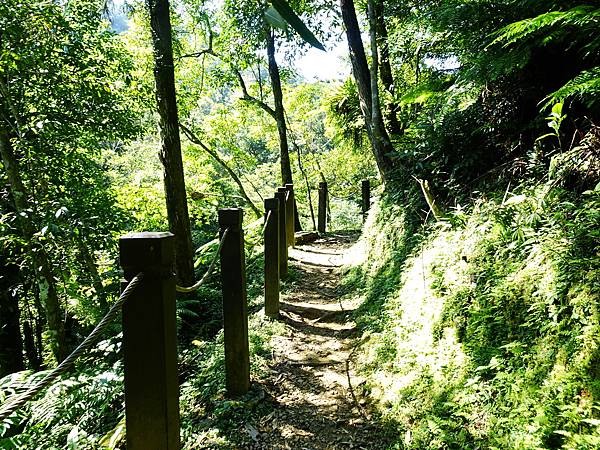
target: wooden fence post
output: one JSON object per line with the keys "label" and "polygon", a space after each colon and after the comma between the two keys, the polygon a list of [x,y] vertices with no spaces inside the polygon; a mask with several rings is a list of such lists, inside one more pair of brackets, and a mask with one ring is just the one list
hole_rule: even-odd
{"label": "wooden fence post", "polygon": [[362,208],[363,218],[366,218],[367,213],[370,208],[370,199],[371,195],[370,190],[370,180],[366,179],[367,180],[362,180]]}
{"label": "wooden fence post", "polygon": [[328,193],[327,182],[320,182],[318,191],[319,193],[318,218],[318,229],[319,233],[325,233],[327,226],[327,209]]}
{"label": "wooden fence post", "polygon": [[287,245],[293,247],[295,246],[295,204],[295,196],[293,186],[294,185],[289,183],[284,185],[289,194],[288,202],[286,206],[287,221],[287,236],[288,240]]}
{"label": "wooden fence post", "polygon": [[286,191],[282,192],[278,190],[275,194],[275,198],[279,199],[279,249],[280,279],[283,280],[287,278],[288,274],[288,255],[286,219]]}
{"label": "wooden fence post", "polygon": [[279,292],[280,288],[279,279],[279,269],[280,271],[279,258],[279,199],[275,198],[268,198],[264,200],[265,214],[264,249],[264,276],[265,284],[264,288],[265,306],[265,313],[267,317],[276,318],[279,316]]}
{"label": "wooden fence post", "polygon": [[134,233],[121,237],[119,242],[120,252],[120,263],[124,271],[124,287],[139,272],[144,273],[144,279],[124,303],[122,315],[127,448],[131,450],[178,450],[180,446],[179,413],[179,389],[177,359],[176,312],[175,308],[174,235],[170,233]]}
{"label": "wooden fence post", "polygon": [[247,394],[250,386],[250,373],[249,352],[246,285],[244,239],[242,226],[243,220],[243,210],[238,208],[220,209],[218,215],[221,239],[225,230],[229,229],[220,253],[223,311],[226,380],[227,394],[231,397]]}

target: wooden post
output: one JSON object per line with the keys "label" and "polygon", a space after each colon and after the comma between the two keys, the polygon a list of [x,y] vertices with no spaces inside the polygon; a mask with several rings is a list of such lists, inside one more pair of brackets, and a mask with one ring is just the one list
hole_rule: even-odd
{"label": "wooden post", "polygon": [[179,413],[179,384],[178,380],[174,266],[175,262],[174,234],[166,233],[135,233],[124,236],[119,241],[121,265],[124,271],[124,287],[140,271],[145,277],[124,303],[122,315],[127,448],[131,450],[178,450],[180,446]]}
{"label": "wooden post", "polygon": [[283,280],[287,278],[288,274],[288,255],[286,217],[286,192],[277,191],[274,196],[279,200],[279,249],[280,279]]}
{"label": "wooden post", "polygon": [[328,193],[327,182],[319,182],[319,193],[318,216],[318,229],[319,233],[326,233],[327,217],[327,209]]}
{"label": "wooden post", "polygon": [[264,200],[266,224],[265,222],[264,243],[264,274],[265,284],[264,288],[265,306],[265,313],[268,317],[275,318],[279,317],[279,295],[280,285],[279,272],[280,268],[279,261],[279,198],[268,198]]}
{"label": "wooden post", "polygon": [[250,386],[250,376],[247,305],[244,242],[242,225],[243,221],[243,210],[239,208],[231,209],[219,209],[218,214],[221,239],[226,229],[228,229],[228,233],[222,246],[220,255],[223,307],[226,383],[227,394],[231,397],[247,394]]}
{"label": "wooden post", "polygon": [[288,221],[287,226],[287,230],[288,246],[295,247],[295,216],[296,212],[295,209],[296,205],[293,184],[288,183],[284,185],[289,194],[288,202],[286,206],[289,210],[289,212],[286,208],[286,212]]}
{"label": "wooden post", "polygon": [[362,208],[363,218],[366,218],[367,213],[370,208],[370,199],[371,195],[370,190],[370,182],[367,178],[366,180],[362,180]]}

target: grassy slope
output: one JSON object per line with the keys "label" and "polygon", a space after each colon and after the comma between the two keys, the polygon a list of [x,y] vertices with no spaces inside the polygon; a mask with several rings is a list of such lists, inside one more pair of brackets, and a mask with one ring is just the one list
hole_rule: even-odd
{"label": "grassy slope", "polygon": [[598,308],[600,288],[600,259],[599,246],[600,192],[588,192],[576,198],[557,189],[539,186],[524,188],[507,199],[483,199],[469,212],[454,213],[449,221],[424,229],[411,224],[402,208],[385,196],[372,210],[362,239],[368,253],[366,261],[350,273],[347,286],[356,288],[365,300],[356,317],[366,340],[357,358],[382,415],[398,432],[397,448],[513,449],[562,448],[569,449],[600,448],[600,318]]}

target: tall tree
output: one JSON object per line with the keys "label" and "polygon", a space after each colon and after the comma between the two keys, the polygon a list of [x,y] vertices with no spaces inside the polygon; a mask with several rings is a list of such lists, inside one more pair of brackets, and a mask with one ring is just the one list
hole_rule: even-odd
{"label": "tall tree", "polygon": [[191,285],[194,279],[193,264],[193,253],[190,224],[185,185],[182,159],[177,106],[176,98],[170,15],[168,0],[147,0],[146,3],[150,18],[155,64],[154,72],[156,85],[156,98],[160,120],[160,125],[162,144],[160,156],[164,169],[164,178],[167,212],[170,230],[175,234],[176,250],[176,265],[178,280],[185,285]]}
{"label": "tall tree", "polygon": [[379,71],[382,84],[392,98],[386,106],[386,117],[391,135],[400,135],[402,132],[402,127],[397,117],[398,105],[395,99],[396,89],[390,60],[388,34],[387,27],[385,21],[383,0],[375,2],[374,8],[376,23],[377,44],[379,51]]}
{"label": "tall tree", "polygon": [[23,345],[20,330],[20,314],[17,285],[19,284],[18,267],[14,264],[9,262],[6,253],[1,251],[0,266],[0,378],[8,374],[19,371],[24,369],[23,352]]}
{"label": "tall tree", "polygon": [[[106,24],[96,2],[87,0],[71,0],[67,2],[6,0],[0,3],[0,151],[2,176],[15,217],[8,230],[22,250],[11,254],[7,263],[19,265],[18,278],[20,304],[27,313],[22,325],[28,356],[51,350],[58,362],[67,355],[70,328],[65,326],[73,304],[79,299],[84,303],[88,288],[85,265],[76,257],[75,228],[85,234],[90,257],[94,258],[94,251],[111,248],[106,243],[124,215],[116,205],[102,163],[100,149],[123,141],[135,132],[135,108],[124,93],[130,61],[123,46]],[[79,310],[77,314],[82,323],[96,319],[93,312],[87,316]],[[25,305],[35,307],[38,317]]]}
{"label": "tall tree", "polygon": [[279,68],[275,58],[275,39],[273,30],[266,26],[265,33],[268,62],[268,67],[273,95],[274,103],[275,118],[278,130],[280,149],[280,160],[282,184],[293,183],[289,152],[289,148],[285,116],[285,112],[283,104],[283,95]]}
{"label": "tall tree", "polygon": [[[13,148],[8,121],[0,122],[0,154],[9,184],[15,208],[19,218],[18,222],[21,233],[28,245],[28,251],[31,256],[35,270],[40,275],[39,282],[43,284],[46,295],[44,305],[47,321],[50,332],[50,346],[57,361],[62,361],[67,355],[64,321],[64,312],[59,299],[54,274],[45,248],[34,240],[35,227],[31,220],[32,210],[29,200],[30,196],[26,189],[22,178],[18,160]],[[12,117],[6,108],[1,108],[2,116],[6,118]],[[9,103],[9,99],[4,95],[2,99],[4,104]],[[12,298],[6,297],[7,302],[11,302]],[[9,123],[17,124],[18,120]]]}
{"label": "tall tree", "polygon": [[[239,70],[237,70],[237,76],[244,95],[243,99],[263,109],[276,121],[279,140],[281,177],[282,183],[293,183],[293,174],[290,160],[288,134],[285,111],[283,103],[283,94],[280,70],[276,60],[276,29],[282,29],[286,31],[286,35],[290,37],[288,26],[292,28],[303,41],[323,50],[325,49],[320,42],[296,14],[297,10],[313,13],[323,6],[319,2],[307,3],[297,2],[291,5],[286,0],[276,0],[268,3],[263,1],[242,3],[229,0],[225,4],[227,13],[233,19],[234,27],[237,33],[242,33],[244,37],[242,40],[249,59],[254,58],[248,55],[254,53],[266,44],[269,76],[273,95],[274,107],[271,107],[261,100],[249,95]],[[296,209],[295,222],[296,229],[301,229],[297,207]],[[238,55],[233,59],[240,59]]]}
{"label": "tall tree", "polygon": [[[348,43],[354,78],[357,84],[361,107],[372,149],[380,174],[384,182],[389,181],[394,165],[390,155],[394,150],[388,134],[385,129],[381,112],[377,84],[377,72],[378,61],[376,44],[371,46],[373,63],[370,71],[363,45],[353,0],[339,0]],[[375,31],[374,14],[370,14],[371,20],[371,36]]]}

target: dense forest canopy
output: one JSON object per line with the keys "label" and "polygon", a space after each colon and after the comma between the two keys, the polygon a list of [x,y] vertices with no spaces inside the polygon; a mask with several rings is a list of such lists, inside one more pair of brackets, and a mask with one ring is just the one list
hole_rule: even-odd
{"label": "dense forest canopy", "polygon": [[[296,229],[316,230],[317,185],[324,180],[329,183],[331,228],[356,230],[360,225],[360,181],[369,177],[388,207],[377,221],[398,220],[416,235],[426,229],[464,227],[483,202],[500,197],[498,226],[490,231],[490,240],[510,237],[522,251],[539,234],[562,236],[569,241],[570,271],[565,276],[563,298],[582,273],[591,273],[588,283],[597,285],[600,172],[600,9],[596,1],[500,0],[339,0],[249,0],[127,0],[123,3],[100,0],[2,0],[0,12],[0,403],[18,390],[19,383],[59,364],[100,320],[119,296],[118,237],[132,231],[174,231],[177,241],[177,271],[180,283],[189,285],[207,267],[218,228],[216,210],[236,206],[245,208],[249,267],[261,258],[259,233],[252,226],[263,214],[263,202],[280,185],[293,182],[296,199]],[[30,406],[0,425],[0,445],[9,448],[96,448],[107,443],[123,418],[119,327],[116,323],[92,355],[94,366],[83,362]],[[220,295],[216,278],[198,292],[178,298],[184,415],[182,437],[193,442],[199,412],[222,388],[217,347],[222,335]],[[548,332],[523,319],[516,313],[484,337],[473,322],[461,328],[462,338],[478,340],[479,366],[489,363],[488,345],[504,345],[520,336],[523,341]],[[327,51],[339,45],[349,48],[344,62],[351,70],[344,79],[305,80],[297,63],[310,47]],[[254,267],[248,274],[250,294],[259,292],[262,273]],[[568,329],[559,317],[572,307],[563,303],[553,320]],[[565,441],[552,436],[544,448],[559,448]],[[593,448],[593,438],[582,437],[579,448]],[[589,434],[598,439],[597,410]],[[596,386],[599,379],[597,369],[585,379]],[[504,203],[515,192],[512,210]],[[598,302],[597,286],[588,298]]]}

